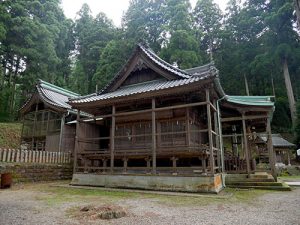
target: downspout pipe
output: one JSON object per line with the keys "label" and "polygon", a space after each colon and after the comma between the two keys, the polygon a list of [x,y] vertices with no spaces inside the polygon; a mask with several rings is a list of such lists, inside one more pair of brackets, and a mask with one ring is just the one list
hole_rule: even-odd
{"label": "downspout pipe", "polygon": [[[220,102],[228,97],[226,96],[228,95],[224,95],[223,97],[217,100],[217,117],[218,121],[219,137],[219,141],[221,153],[221,170],[223,174],[225,172],[224,163],[224,150],[223,146],[222,129],[221,118],[220,113],[220,109],[219,102]],[[226,187],[225,184],[225,180],[222,174],[221,178],[222,176],[222,184],[224,188]]]}

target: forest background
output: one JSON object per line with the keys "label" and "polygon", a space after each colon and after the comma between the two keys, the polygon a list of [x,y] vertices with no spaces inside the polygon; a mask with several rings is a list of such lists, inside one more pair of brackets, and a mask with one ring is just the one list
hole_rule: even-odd
{"label": "forest background", "polygon": [[67,19],[61,7],[60,0],[0,0],[0,122],[19,120],[18,109],[34,90],[38,78],[82,94],[88,94],[100,90],[118,71],[128,58],[137,43],[142,42],[146,44],[163,59],[183,69],[194,67],[213,61],[220,72],[221,83],[226,93],[233,95],[265,95],[274,96],[276,109],[272,123],[273,132],[294,133],[300,143],[300,103],[296,111],[296,103],[300,96],[300,50],[299,27],[297,21],[297,0],[229,0],[226,11],[222,12],[212,0],[199,0],[193,9],[188,0],[131,0],[129,6],[122,19],[122,24],[118,28],[103,12],[93,17],[88,5],[84,4],[78,13],[75,20]]}

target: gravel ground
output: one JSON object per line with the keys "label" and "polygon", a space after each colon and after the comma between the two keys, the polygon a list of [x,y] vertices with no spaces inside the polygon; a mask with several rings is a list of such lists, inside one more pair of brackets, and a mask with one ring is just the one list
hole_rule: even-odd
{"label": "gravel ground", "polygon": [[[61,224],[67,225],[110,224],[126,224],[130,225],[139,224],[188,224],[223,225],[227,224],[244,225],[248,224],[251,225],[300,225],[300,188],[296,188],[291,192],[274,192],[263,195],[252,201],[234,204],[221,200],[205,206],[198,206],[194,204],[190,206],[186,204],[181,205],[169,203],[164,205],[157,197],[145,198],[142,196],[135,198],[118,199],[111,203],[123,207],[129,212],[127,216],[119,219],[105,220],[80,218],[71,216],[69,211],[75,207],[81,207],[87,204],[87,201],[66,201],[59,204],[50,204],[41,199],[45,197],[49,198],[50,193],[38,191],[25,186],[25,188],[21,188],[9,190],[0,190],[0,225],[52,225]],[[101,202],[91,203],[101,205]],[[181,198],[179,196],[174,198]]]}

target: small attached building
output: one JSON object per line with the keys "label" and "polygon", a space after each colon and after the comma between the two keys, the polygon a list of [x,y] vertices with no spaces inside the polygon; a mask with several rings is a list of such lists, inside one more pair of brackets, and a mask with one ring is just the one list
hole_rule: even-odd
{"label": "small attached building", "polygon": [[39,80],[36,86],[36,90],[22,107],[20,110],[21,116],[23,120],[23,125],[21,137],[21,148],[29,150],[55,152],[73,152],[75,143],[76,123],[72,123],[76,118],[77,111],[72,109],[70,105],[67,103],[69,98],[79,97],[80,95],[49,83],[42,80]]}
{"label": "small attached building", "polygon": [[[98,93],[71,99],[69,103],[73,108],[78,110],[74,167],[73,185],[86,185],[169,190],[218,192],[223,188],[222,175],[225,170],[222,137],[222,129],[226,124],[229,128],[236,124],[242,133],[241,139],[244,144],[244,159],[247,165],[242,172],[251,173],[248,143],[248,128],[252,122],[265,129],[268,125],[268,135],[271,131],[269,124],[274,105],[269,98],[258,98],[239,100],[237,96],[227,96],[222,89],[218,77],[218,71],[212,63],[202,66],[185,70],[178,69],[161,59],[150,49],[142,45],[138,45],[122,69],[104,89]],[[93,120],[87,121],[79,118],[81,110],[93,115]]]}
{"label": "small attached building", "polygon": [[[292,150],[295,149],[296,145],[292,143],[291,143],[285,139],[279,134],[272,134],[272,142],[275,155],[275,163],[282,163],[287,165],[291,165],[291,160]],[[267,136],[262,134],[260,135],[258,135],[256,142],[259,150],[262,151],[266,150],[264,149],[267,149]]]}

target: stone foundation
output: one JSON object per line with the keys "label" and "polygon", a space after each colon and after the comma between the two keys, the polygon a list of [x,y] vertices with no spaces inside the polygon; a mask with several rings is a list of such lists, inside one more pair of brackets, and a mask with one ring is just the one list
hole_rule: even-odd
{"label": "stone foundation", "polygon": [[71,179],[72,177],[72,166],[70,165],[63,165],[43,164],[39,164],[7,163],[0,163],[0,173],[12,173],[13,183],[28,182],[46,181],[63,180]]}
{"label": "stone foundation", "polygon": [[217,193],[223,189],[222,180],[222,174],[217,174],[213,176],[194,177],[172,176],[163,176],[141,175],[116,175],[94,174],[87,174],[77,173],[73,175],[71,185],[87,186],[97,186],[115,188],[122,188],[141,189],[150,190],[169,191],[192,192],[202,192]]}

